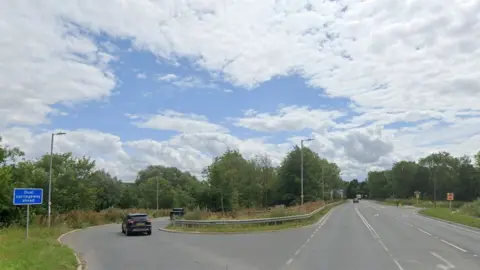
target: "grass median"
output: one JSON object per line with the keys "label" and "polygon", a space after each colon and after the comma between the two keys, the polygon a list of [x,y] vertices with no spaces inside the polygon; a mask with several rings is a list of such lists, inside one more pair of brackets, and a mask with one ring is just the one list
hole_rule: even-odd
{"label": "grass median", "polygon": [[100,212],[88,211],[76,211],[61,215],[56,216],[52,218],[52,228],[47,228],[45,222],[45,217],[34,217],[29,228],[29,236],[27,241],[25,238],[25,226],[14,225],[7,228],[0,228],[0,269],[5,270],[64,270],[77,269],[78,265],[73,250],[57,241],[58,237],[65,233],[74,229],[85,228],[90,226],[121,222],[122,218],[129,212],[140,212],[147,213],[152,217],[159,217],[168,215],[169,210],[162,210],[158,212],[142,209],[111,209]]}
{"label": "grass median", "polygon": [[301,227],[313,224],[319,220],[323,216],[334,207],[344,202],[341,203],[333,205],[328,205],[323,209],[311,217],[311,218],[299,221],[292,221],[286,222],[279,224],[235,224],[224,225],[204,226],[198,226],[190,227],[175,225],[171,224],[166,227],[166,229],[178,231],[191,232],[199,232],[212,233],[216,232],[221,233],[246,232],[265,231],[270,231]]}
{"label": "grass median", "polygon": [[421,210],[420,213],[429,216],[441,219],[448,221],[457,223],[473,227],[480,228],[480,219],[476,217],[462,212],[457,210],[452,210],[448,208],[440,208],[430,208]]}

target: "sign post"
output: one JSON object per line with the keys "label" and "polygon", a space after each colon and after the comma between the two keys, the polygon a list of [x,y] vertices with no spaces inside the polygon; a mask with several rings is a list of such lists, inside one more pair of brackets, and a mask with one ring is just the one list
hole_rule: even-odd
{"label": "sign post", "polygon": [[452,206],[451,206],[453,199],[454,201],[454,193],[447,193],[447,199],[449,202],[449,207],[451,210]]}
{"label": "sign post", "polygon": [[29,218],[29,206],[32,205],[38,205],[43,203],[43,189],[39,188],[14,188],[13,197],[13,204],[17,206],[24,205],[28,206],[27,207],[26,226],[26,240],[28,240]]}
{"label": "sign post", "polygon": [[422,193],[420,191],[416,191],[414,192],[416,199],[416,203],[418,206],[418,201],[420,197],[420,193]]}

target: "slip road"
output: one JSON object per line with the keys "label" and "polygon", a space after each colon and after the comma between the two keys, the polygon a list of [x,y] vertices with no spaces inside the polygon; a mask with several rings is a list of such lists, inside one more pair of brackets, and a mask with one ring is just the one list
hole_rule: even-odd
{"label": "slip road", "polygon": [[[75,249],[87,263],[89,270],[116,269],[159,269],[260,270],[288,270],[301,269],[330,270],[345,269],[368,270],[376,269],[387,270],[419,270],[480,269],[480,231],[442,222],[417,215],[416,210],[386,206],[370,201],[362,201],[358,204],[348,203],[335,208],[316,224],[305,228],[269,233],[222,235],[181,234],[168,233],[155,230],[151,236],[139,236],[127,237],[120,233],[120,225],[109,225],[91,228],[73,233],[64,237],[63,241]],[[155,228],[166,226],[168,221],[164,219],[153,222]]]}

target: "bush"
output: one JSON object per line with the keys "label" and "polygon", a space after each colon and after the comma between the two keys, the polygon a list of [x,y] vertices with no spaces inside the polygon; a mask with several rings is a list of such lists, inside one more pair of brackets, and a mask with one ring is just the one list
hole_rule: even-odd
{"label": "bush", "polygon": [[476,217],[480,217],[480,200],[476,200],[476,201],[470,203],[466,203],[461,206],[460,208],[460,212],[461,212],[468,215]]}

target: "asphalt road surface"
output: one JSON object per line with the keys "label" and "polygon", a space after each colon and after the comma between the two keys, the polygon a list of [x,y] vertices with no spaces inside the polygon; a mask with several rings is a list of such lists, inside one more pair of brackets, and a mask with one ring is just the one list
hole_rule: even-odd
{"label": "asphalt road surface", "polygon": [[[335,208],[315,225],[304,228],[268,233],[220,235],[185,234],[168,233],[155,230],[151,236],[135,236],[127,237],[122,234],[120,225],[109,225],[82,230],[65,236],[62,240],[73,248],[87,263],[89,270],[131,269],[156,270],[191,270],[195,269],[216,270],[349,270],[439,270],[462,269],[469,270],[480,269],[480,231],[427,218],[417,215],[415,209],[382,205],[369,201],[362,201],[358,204],[348,203]],[[154,228],[166,226],[169,222],[165,219],[154,222]]]}

